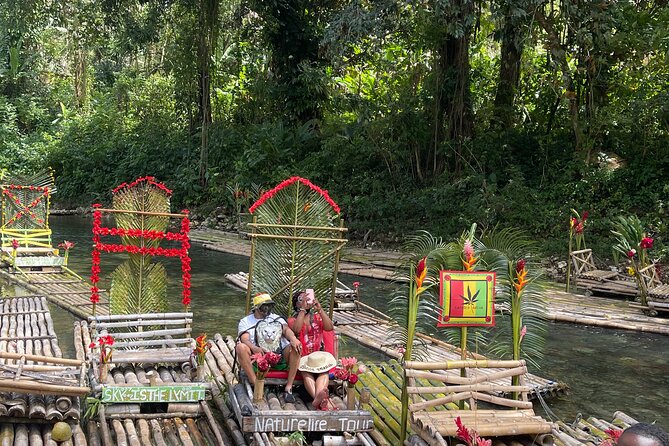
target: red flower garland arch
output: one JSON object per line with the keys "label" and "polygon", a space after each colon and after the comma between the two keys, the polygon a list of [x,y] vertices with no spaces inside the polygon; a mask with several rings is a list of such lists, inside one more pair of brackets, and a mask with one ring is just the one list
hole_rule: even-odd
{"label": "red flower garland arch", "polygon": [[296,176],[294,176],[282,182],[274,188],[266,192],[249,208],[249,212],[252,213],[268,199],[274,196],[278,192],[288,186],[298,181],[320,194],[333,209],[336,214],[340,214],[340,208],[329,195],[327,190],[324,190],[310,182],[309,180]]}
{"label": "red flower garland arch", "polygon": [[[190,229],[189,210],[182,210],[183,217],[181,221],[180,232],[169,232],[103,227],[101,205],[96,203],[93,207],[93,244],[91,274],[90,279],[92,284],[90,301],[95,305],[100,301],[100,290],[98,286],[101,271],[100,262],[100,252],[117,253],[125,252],[145,255],[169,257],[179,257],[182,271],[182,303],[187,309],[191,302],[191,259],[189,255],[190,243],[189,235]],[[153,240],[163,239],[181,242],[181,248],[148,248],[131,245],[102,243],[101,236],[119,236],[141,237]],[[173,192],[161,183],[156,182],[154,177],[141,177],[129,184],[123,183],[111,191],[115,193],[123,188],[132,187],[142,182],[146,182],[155,186],[169,195]]]}

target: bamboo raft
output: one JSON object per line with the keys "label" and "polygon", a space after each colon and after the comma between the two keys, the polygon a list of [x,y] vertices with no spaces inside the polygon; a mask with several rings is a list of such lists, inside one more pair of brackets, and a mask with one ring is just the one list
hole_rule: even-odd
{"label": "bamboo raft", "polygon": [[40,419],[52,422],[64,420],[79,420],[80,414],[79,399],[75,396],[86,394],[90,389],[83,386],[83,361],[63,359],[45,297],[19,297],[0,300],[0,393],[0,415],[20,419]]}
{"label": "bamboo raft", "polygon": [[343,437],[337,440],[337,436],[329,436],[329,444],[354,444],[374,446],[387,444],[380,432],[372,429],[372,418],[369,412],[363,408],[348,410],[341,396],[332,396],[331,401],[338,409],[331,412],[315,411],[296,391],[294,403],[287,403],[283,397],[282,387],[273,388],[268,386],[262,402],[252,404],[253,392],[247,381],[240,383],[233,372],[235,340],[229,336],[224,339],[220,334],[216,334],[207,358],[209,368],[214,373],[216,382],[225,383],[229,390],[229,399],[233,412],[244,432],[252,438],[255,446],[274,446],[276,440],[272,437],[288,432],[299,430],[325,432],[351,431],[356,443],[342,443]]}
{"label": "bamboo raft", "polygon": [[[391,253],[353,248],[345,248],[339,264],[339,272],[384,280],[392,279],[394,272],[394,267],[399,263],[400,255],[396,253]],[[249,257],[251,252],[250,242],[215,230],[191,230],[190,237],[192,242],[202,243],[203,248],[210,250]]]}
{"label": "bamboo raft", "polygon": [[548,301],[548,318],[555,321],[636,331],[669,335],[669,319],[647,316],[635,305],[624,301],[593,296],[576,295],[559,291],[551,291]]}
{"label": "bamboo raft", "polygon": [[[390,338],[393,323],[381,313],[361,303],[360,305],[367,311],[356,312],[346,311],[334,312],[335,330],[339,333],[350,337],[362,344],[385,354],[392,359],[399,360],[403,355]],[[436,361],[461,359],[461,353],[459,348],[440,340],[418,333],[417,335],[426,346],[428,357]],[[537,393],[542,395],[557,395],[566,391],[567,387],[564,383],[539,377],[528,373],[526,380],[532,397],[536,397]],[[487,358],[472,352],[467,353],[474,359],[485,359]],[[499,371],[491,368],[490,374]],[[376,314],[372,315],[373,310]]]}
{"label": "bamboo raft", "polygon": [[[237,427],[225,422],[226,430],[219,424],[207,402],[203,400],[192,402],[176,402],[151,404],[133,403],[100,404],[96,420],[89,421],[86,427],[89,440],[92,445],[170,445],[178,446],[209,445],[229,445],[242,446],[246,445]],[[177,386],[193,384],[190,369],[181,365],[157,364],[136,364],[120,363],[114,365],[107,375],[105,383],[96,383],[96,392],[101,389],[101,384],[105,384],[119,388],[130,386]],[[94,352],[89,348],[92,340],[87,321],[74,322],[75,347],[78,357],[93,357]],[[214,385],[212,391],[212,397],[219,407],[224,407],[221,391]],[[216,373],[208,370],[211,375]]]}
{"label": "bamboo raft", "polygon": [[[357,300],[357,292],[338,280],[337,281],[338,286],[335,291],[335,298],[338,299],[338,304],[347,301]],[[248,286],[248,273],[244,272],[239,272],[232,274],[225,274],[224,277],[231,285],[240,290],[246,291]],[[356,305],[352,305],[353,309]]]}
{"label": "bamboo raft", "polygon": [[[26,271],[22,273],[11,273],[4,269],[0,269],[0,276],[32,293],[32,297],[44,297],[50,302],[83,319],[93,315],[93,305],[90,300],[91,293],[89,285],[71,272],[63,270],[50,272],[32,271]],[[107,295],[101,289],[100,300],[96,306],[96,314],[103,315],[109,313],[109,301]]]}

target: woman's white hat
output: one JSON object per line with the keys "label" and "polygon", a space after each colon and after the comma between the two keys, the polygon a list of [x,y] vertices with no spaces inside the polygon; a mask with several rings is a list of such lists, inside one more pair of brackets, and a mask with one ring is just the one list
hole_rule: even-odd
{"label": "woman's white hat", "polygon": [[298,369],[302,371],[313,373],[324,373],[336,366],[337,360],[331,353],[323,351],[317,351],[301,358]]}

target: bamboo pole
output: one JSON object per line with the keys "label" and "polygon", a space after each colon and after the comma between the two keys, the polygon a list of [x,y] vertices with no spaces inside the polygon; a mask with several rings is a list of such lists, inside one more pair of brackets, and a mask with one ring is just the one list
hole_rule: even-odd
{"label": "bamboo pole", "polygon": [[99,433],[98,427],[96,422],[92,420],[88,420],[87,426],[89,446],[101,446],[100,431]]}
{"label": "bamboo pole", "polygon": [[516,361],[510,360],[456,360],[450,360],[452,361],[429,362],[409,361],[405,362],[408,369],[423,370],[442,370],[457,369],[465,367],[470,368],[515,368],[525,366],[525,361],[523,360]]}
{"label": "bamboo pole", "polygon": [[163,432],[161,426],[156,419],[150,421],[152,436],[156,446],[168,446],[163,436]]}
{"label": "bamboo pole", "polygon": [[[264,228],[273,228],[290,229],[297,228],[295,229],[317,230],[339,232],[346,232],[349,230],[342,225],[341,223],[340,227],[315,226],[293,225],[270,224],[256,223],[250,223],[246,225],[251,227]],[[343,219],[341,221],[343,224]]]}
{"label": "bamboo pole", "polygon": [[[256,238],[252,236],[256,233],[256,227],[254,226],[252,227],[251,240],[251,249],[249,265],[249,269],[246,294],[246,303],[245,314],[250,314],[251,302],[252,287],[254,264],[256,245]],[[257,223],[257,218],[255,215],[253,218],[253,224]]]}
{"label": "bamboo pole", "polygon": [[102,442],[103,446],[114,446],[107,422],[105,410],[105,405],[101,404],[98,410],[98,414],[100,422],[100,430]]}
{"label": "bamboo pole", "polygon": [[[43,446],[43,440],[40,428],[38,424],[31,423],[29,429],[29,442],[30,446]],[[98,445],[90,445],[93,446],[100,446]]]}
{"label": "bamboo pole", "polygon": [[348,239],[325,238],[317,237],[300,236],[290,235],[269,234],[257,233],[252,233],[248,235],[252,238],[261,238],[276,239],[289,240],[312,241],[316,241],[334,243],[340,243],[344,244],[348,242]]}
{"label": "bamboo pole", "polygon": [[103,208],[96,209],[101,212],[114,213],[132,214],[136,215],[157,216],[162,217],[181,218],[186,217],[190,214],[176,213],[153,212],[145,211],[126,210]]}
{"label": "bamboo pole", "polygon": [[205,401],[200,401],[200,404],[207,419],[210,427],[217,440],[218,444],[223,445],[225,444],[223,439],[223,435],[219,429],[219,427],[208,405]]}
{"label": "bamboo pole", "polygon": [[153,443],[151,441],[151,430],[149,426],[148,421],[144,419],[139,419],[141,420],[137,420],[137,426],[139,433],[140,442],[142,446],[153,446]]}
{"label": "bamboo pole", "polygon": [[0,351],[0,358],[10,359],[14,360],[18,360],[22,357],[25,357],[26,360],[39,362],[44,362],[53,364],[66,365],[81,367],[82,361],[74,359],[55,358],[42,355],[28,355],[16,353]]}
{"label": "bamboo pole", "polygon": [[[333,269],[333,276],[331,286],[331,295],[328,315],[332,321],[333,315],[337,285],[337,277],[339,269],[339,264],[341,252],[341,249],[337,249],[335,253]],[[340,230],[344,229],[344,220],[340,218]]]}

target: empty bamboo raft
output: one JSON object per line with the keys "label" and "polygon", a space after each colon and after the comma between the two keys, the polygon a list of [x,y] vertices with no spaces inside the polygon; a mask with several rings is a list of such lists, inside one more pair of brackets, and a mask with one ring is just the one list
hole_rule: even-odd
{"label": "empty bamboo raft", "polygon": [[[391,358],[399,359],[402,355],[390,337],[393,323],[387,319],[383,319],[380,313],[377,318],[367,311],[356,312],[346,311],[334,312],[335,331],[350,337],[364,345],[386,354]],[[416,334],[427,349],[426,354],[432,360],[456,360],[461,358],[460,350],[452,345],[434,338],[420,334]],[[534,397],[537,392],[543,395],[552,395],[561,393],[567,389],[566,384],[553,380],[545,379],[529,373],[526,379],[528,385],[531,389],[530,395]],[[480,355],[469,353],[474,359],[486,359]],[[366,309],[370,308],[365,305],[361,304]],[[491,369],[491,374],[495,371]]]}
{"label": "empty bamboo raft", "polygon": [[[393,275],[394,267],[400,262],[400,253],[375,251],[359,248],[346,247],[343,252],[342,259],[339,264],[339,272],[384,280],[390,280]],[[199,229],[190,231],[191,242],[199,242],[206,249],[249,257],[251,249],[250,241],[216,230]]]}
{"label": "empty bamboo raft", "polygon": [[[92,315],[93,305],[90,300],[91,293],[90,285],[71,273],[64,270],[53,272],[28,271],[13,274],[4,269],[0,269],[0,276],[30,292],[35,297],[42,297],[81,318],[86,318]],[[96,306],[96,314],[108,314],[108,298],[105,292],[100,292],[101,300]]]}
{"label": "empty bamboo raft", "polygon": [[577,295],[566,293],[562,291],[552,290],[548,301],[548,318],[555,321],[629,330],[669,335],[669,319],[647,316],[639,309],[632,306],[627,302],[622,300],[591,296]]}
{"label": "empty bamboo raft", "polygon": [[[239,272],[237,273],[229,274],[225,274],[224,277],[227,281],[235,287],[241,290],[246,291],[248,286],[248,273],[244,272]],[[357,298],[355,290],[352,289],[339,281],[337,281],[338,285],[335,292],[335,297],[339,299],[353,299]]]}
{"label": "empty bamboo raft", "polygon": [[[89,440],[92,445],[110,446],[115,445],[139,445],[143,446],[156,445],[187,446],[228,445],[245,446],[246,444],[236,425],[229,425],[226,421],[225,430],[214,416],[206,401],[181,403],[157,403],[153,404],[127,403],[100,405],[96,419],[88,422],[86,427]],[[108,372],[105,384],[119,386],[129,385],[133,386],[150,385],[153,378],[155,385],[172,385],[187,384],[192,382],[190,369],[178,365],[157,364],[148,365],[118,364]],[[74,335],[77,354],[90,357],[94,353],[89,347],[92,341],[87,321],[76,321],[74,325]],[[212,394],[213,399],[219,404],[223,402],[221,390],[214,384]],[[215,372],[208,370],[208,375],[215,376]]]}
{"label": "empty bamboo raft", "polygon": [[80,418],[79,398],[70,395],[87,393],[87,388],[82,386],[81,361],[60,359],[62,355],[54,329],[53,322],[44,297],[19,297],[0,299],[0,391],[5,393],[0,393],[0,415],[20,419],[41,419],[53,422],[66,419],[76,420]]}

